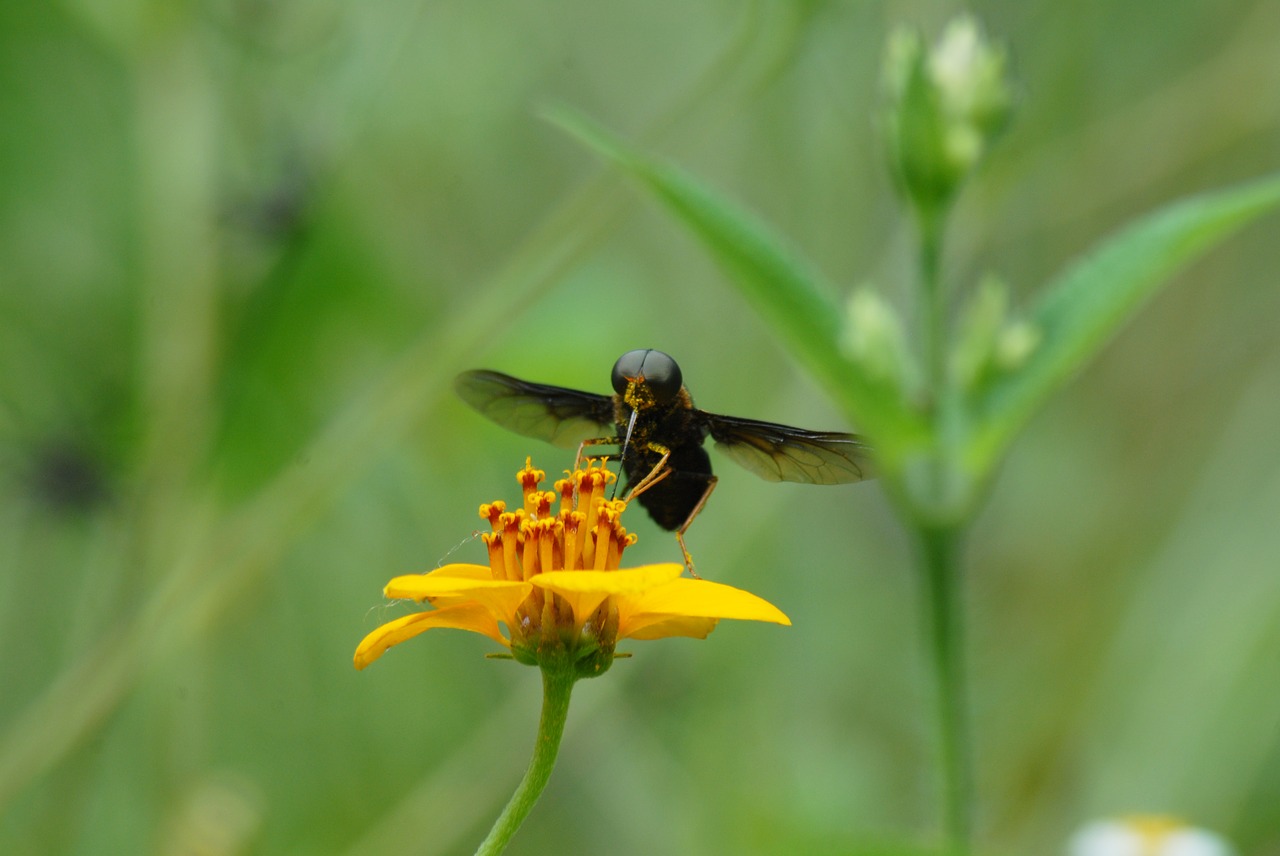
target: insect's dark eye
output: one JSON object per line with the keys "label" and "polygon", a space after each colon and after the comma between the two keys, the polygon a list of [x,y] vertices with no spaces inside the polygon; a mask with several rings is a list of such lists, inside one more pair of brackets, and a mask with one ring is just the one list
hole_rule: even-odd
{"label": "insect's dark eye", "polygon": [[681,370],[673,358],[663,352],[650,349],[637,349],[624,354],[616,361],[612,374],[612,386],[619,395],[625,394],[629,380],[642,378],[652,393],[657,403],[665,403],[675,399],[683,385]]}

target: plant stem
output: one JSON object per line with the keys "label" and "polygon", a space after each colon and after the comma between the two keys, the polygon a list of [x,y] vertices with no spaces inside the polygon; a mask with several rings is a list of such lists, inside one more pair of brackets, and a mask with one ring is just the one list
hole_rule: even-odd
{"label": "plant stem", "polygon": [[936,407],[941,396],[946,377],[947,325],[947,302],[940,276],[944,211],[932,208],[916,212],[920,239],[921,328],[928,397],[930,404]]}
{"label": "plant stem", "polygon": [[965,675],[963,658],[961,610],[957,595],[959,590],[959,530],[954,527],[926,527],[919,528],[919,556],[930,652],[934,672],[939,761],[941,772],[945,835],[949,854],[957,856],[968,852],[971,829],[971,776],[967,737]]}
{"label": "plant stem", "polygon": [[920,310],[927,397],[936,443],[927,482],[921,486],[925,495],[917,497],[909,517],[919,540],[919,562],[928,648],[935,679],[936,720],[943,809],[943,825],[948,854],[959,856],[968,852],[971,835],[972,799],[959,593],[961,583],[958,550],[961,526],[954,522],[940,522],[935,514],[947,506],[950,489],[948,471],[955,462],[948,459],[954,402],[948,387],[947,360],[949,348],[948,301],[941,275],[943,232],[948,207],[945,203],[916,209],[920,243]]}
{"label": "plant stem", "polygon": [[572,669],[543,668],[543,704],[534,751],[526,773],[488,835],[476,851],[476,856],[495,856],[502,853],[539,798],[554,768],[567,717],[572,687],[576,677]]}

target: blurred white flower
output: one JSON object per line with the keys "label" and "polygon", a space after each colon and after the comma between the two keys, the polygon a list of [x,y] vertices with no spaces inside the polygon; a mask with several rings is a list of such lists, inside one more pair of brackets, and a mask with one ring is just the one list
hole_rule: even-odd
{"label": "blurred white flower", "polygon": [[1067,856],[1236,856],[1236,851],[1221,837],[1206,830],[1189,826],[1174,818],[1159,816],[1137,816],[1097,822],[1087,825],[1074,835],[1068,845]]}

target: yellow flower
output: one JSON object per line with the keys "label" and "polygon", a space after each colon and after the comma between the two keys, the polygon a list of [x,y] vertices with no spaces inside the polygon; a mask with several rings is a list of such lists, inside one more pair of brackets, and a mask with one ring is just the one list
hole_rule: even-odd
{"label": "yellow flower", "polygon": [[600,674],[611,665],[617,641],[628,638],[642,640],[676,636],[705,638],[722,618],[754,620],[790,625],[789,619],[774,606],[752,594],[720,583],[682,577],[683,565],[674,563],[620,569],[621,554],[637,539],[620,525],[626,502],[605,499],[605,488],[615,475],[593,462],[556,483],[552,492],[537,490],[545,475],[528,461],[516,477],[523,489],[523,507],[511,513],[501,501],[480,506],[480,516],[488,521],[493,531],[482,536],[488,550],[489,565],[449,564],[425,574],[395,577],[383,590],[387,597],[428,603],[434,608],[396,619],[369,633],[357,648],[353,663],[361,670],[393,646],[433,628],[444,627],[478,632],[509,648],[514,659],[530,665],[568,658],[580,678]]}

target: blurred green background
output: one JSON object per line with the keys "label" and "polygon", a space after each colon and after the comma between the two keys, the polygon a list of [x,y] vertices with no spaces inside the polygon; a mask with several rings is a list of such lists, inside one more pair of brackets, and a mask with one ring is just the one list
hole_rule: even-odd
{"label": "blurred green background", "polygon": [[[570,456],[502,432],[458,404],[447,387],[456,371],[481,365],[548,382],[605,392],[613,359],[634,346],[670,351],[703,408],[820,428],[846,428],[678,226],[536,113],[564,102],[681,163],[761,214],[846,287],[870,281],[909,311],[911,237],[884,171],[874,120],[882,38],[899,21],[935,34],[959,3],[525,3],[68,0],[0,4],[0,854],[452,854],[472,851],[528,762],[540,694],[536,671],[482,658],[494,646],[470,634],[433,633],[357,674],[350,657],[361,635],[404,609],[384,606],[379,590],[393,574],[429,569],[478,527],[477,504],[516,495],[513,474],[528,453],[554,473]],[[1227,834],[1250,856],[1280,855],[1280,362],[1277,222],[1272,216],[1184,274],[1030,428],[1003,469],[968,548],[967,610],[981,843],[990,854],[1051,855],[1082,821],[1119,812],[1169,811]],[[788,612],[794,628],[726,623],[707,641],[642,642],[603,679],[579,684],[559,768],[511,854],[902,853],[931,842],[937,819],[930,710],[910,552],[876,483],[830,489],[768,484],[718,458],[721,487],[688,538],[702,574],[758,592]],[[961,288],[993,269],[1025,296],[1088,244],[1161,201],[1271,171],[1280,160],[1280,3],[1005,0],[970,7],[1011,47],[1023,101],[1012,128],[957,210],[946,267]],[[636,514],[636,562],[674,560],[675,540]],[[480,560],[473,542],[451,558]]]}

